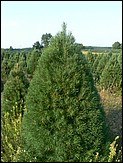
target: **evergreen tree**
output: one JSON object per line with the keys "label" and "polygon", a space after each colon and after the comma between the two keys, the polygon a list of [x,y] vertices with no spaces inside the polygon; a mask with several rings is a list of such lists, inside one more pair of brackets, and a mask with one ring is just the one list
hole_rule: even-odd
{"label": "evergreen tree", "polygon": [[[29,86],[28,80],[25,77],[22,71],[18,69],[20,68],[19,67],[18,62],[14,67],[13,71],[12,69],[11,71],[7,81],[4,86],[3,96],[2,105],[2,110],[3,114],[5,112],[9,112],[11,114],[13,111],[14,106],[19,106],[16,108],[21,108],[21,106],[24,106],[25,94],[26,96],[28,86]],[[20,111],[18,110],[15,110],[15,115],[19,115],[17,114],[23,110]]]}
{"label": "evergreen tree", "polygon": [[[2,60],[1,65],[1,79],[3,86],[4,86],[4,85],[6,82],[8,78],[9,74],[15,63],[15,60],[13,58],[14,52],[12,51],[3,51],[2,54],[2,58],[1,62]],[[1,87],[3,88],[5,87],[3,87]]]}
{"label": "evergreen tree", "polygon": [[121,83],[122,77],[122,70],[120,65],[118,61],[118,54],[113,54],[108,62],[105,67],[100,78],[100,83],[101,87],[105,89],[109,89],[112,92],[116,92],[120,89],[121,91],[121,84],[118,83]]}
{"label": "evergreen tree", "polygon": [[88,63],[92,72],[93,72],[93,70],[92,67],[93,69],[93,64],[96,59],[96,55],[94,53],[93,55],[91,51],[87,51],[89,52],[87,53],[86,57],[88,61]]}
{"label": "evergreen tree", "polygon": [[20,52],[17,51],[14,55],[13,57],[16,63],[18,63],[19,62]]}
{"label": "evergreen tree", "polygon": [[95,61],[94,61],[92,66],[93,74],[93,78],[95,82],[96,84],[99,79],[99,75],[97,69],[99,62],[102,57],[102,54],[97,54]]}
{"label": "evergreen tree", "polygon": [[[63,162],[67,161],[71,162],[86,161],[90,161],[94,157],[96,152],[100,152],[105,148],[105,144],[107,137],[107,132],[105,120],[105,116],[103,108],[100,102],[100,98],[96,88],[93,81],[92,75],[89,68],[86,60],[84,56],[76,49],[75,44],[75,40],[71,33],[67,34],[66,31],[66,26],[67,25],[63,24],[62,32],[59,32],[52,40],[48,48],[44,49],[37,68],[31,81],[26,100],[27,111],[24,115],[22,123],[22,129],[23,151],[26,151],[21,156],[19,161],[27,161],[42,162],[59,161]],[[27,160],[26,156],[29,158]]]}
{"label": "evergreen tree", "polygon": [[10,67],[8,62],[9,60],[8,59],[4,58],[1,65],[1,77],[4,83],[7,81],[10,71],[11,71],[11,67]]}
{"label": "evergreen tree", "polygon": [[122,52],[120,52],[118,56],[118,62],[122,70]]}
{"label": "evergreen tree", "polygon": [[5,53],[4,54],[4,58],[2,59],[6,58],[8,61],[11,55],[9,54],[13,53],[9,50],[4,51]]}
{"label": "evergreen tree", "polygon": [[38,60],[41,55],[41,51],[33,50],[31,55],[29,59],[28,58],[27,67],[27,73],[31,75],[31,79],[33,75],[33,74],[38,63]]}
{"label": "evergreen tree", "polygon": [[100,54],[102,55],[101,59],[100,59],[97,67],[98,77],[97,83],[99,84],[100,80],[100,77],[106,65],[106,64],[109,60],[112,55],[112,53],[103,53],[105,54]]}
{"label": "evergreen tree", "polygon": [[115,42],[112,46],[113,49],[120,49],[121,48],[121,44],[117,41],[118,42]]}
{"label": "evergreen tree", "polygon": [[119,72],[118,76],[119,74],[118,79],[119,79],[118,82],[118,86],[119,90],[121,93],[122,95],[122,52],[120,52],[118,56],[118,60],[119,68]]}
{"label": "evergreen tree", "polygon": [[20,54],[19,63],[19,69],[23,71],[26,76],[27,74],[27,64],[26,57],[27,59],[25,52],[21,52]]}

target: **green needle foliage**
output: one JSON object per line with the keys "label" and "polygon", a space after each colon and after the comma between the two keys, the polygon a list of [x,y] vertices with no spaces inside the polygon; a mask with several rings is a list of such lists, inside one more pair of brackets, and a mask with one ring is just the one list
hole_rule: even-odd
{"label": "green needle foliage", "polygon": [[109,60],[111,57],[112,53],[105,53],[103,54],[102,55],[101,59],[100,59],[97,67],[98,77],[99,80],[97,81],[99,85],[100,77],[104,69],[106,64]]}
{"label": "green needle foliage", "polygon": [[120,52],[118,56],[118,61],[121,68],[122,70],[122,52]]}
{"label": "green needle foliage", "polygon": [[98,65],[101,58],[102,58],[102,54],[97,54],[97,56],[94,62],[93,63],[92,68],[93,74],[93,78],[96,84],[97,84],[97,82],[99,79],[99,74],[97,70]]}
{"label": "green needle foliage", "polygon": [[[2,112],[9,112],[10,114],[13,113],[13,109],[12,109],[15,105],[19,106],[17,108],[21,108],[20,106],[24,106],[25,94],[26,96],[28,85],[29,87],[29,83],[24,74],[23,71],[19,70],[19,65],[17,64],[19,63],[15,64],[14,69],[13,68],[10,72],[10,74],[7,81],[4,86],[3,96],[2,105]],[[22,110],[18,110],[16,109],[15,111],[16,117],[21,111],[22,113]]]}
{"label": "green needle foliage", "polygon": [[113,93],[116,93],[117,91],[121,91],[122,87],[121,82],[122,84],[122,71],[121,62],[120,55],[118,54],[113,54],[108,62],[105,67],[100,78],[100,84],[103,89],[107,89]]}
{"label": "green needle foliage", "polygon": [[[15,113],[13,109],[13,113],[11,113],[11,116],[7,111],[1,118],[1,162],[16,162],[19,152],[20,152],[21,144],[20,134],[21,128],[22,114],[19,114],[18,118],[15,119],[14,117]],[[16,105],[17,106],[13,106],[15,107],[19,110],[18,106]]]}
{"label": "green needle foliage", "polygon": [[67,34],[66,31],[66,26],[64,23],[63,26],[62,31],[52,38],[49,46],[45,49],[43,51],[29,88],[26,100],[27,111],[24,115],[22,122],[22,134],[23,152],[19,157],[19,161],[27,161],[42,162],[59,161],[63,162],[68,161],[70,162],[75,161],[75,162],[82,161],[89,161],[95,157],[97,151],[102,152],[105,147],[106,140],[108,140],[107,135],[107,127],[105,121],[105,116],[103,108],[100,102],[100,98],[96,88],[94,84],[93,78],[85,58],[75,47],[75,40],[71,33]]}
{"label": "green needle foliage", "polygon": [[88,65],[89,63],[90,68],[92,71],[93,73],[93,64],[96,59],[97,54],[95,55],[96,54],[92,54],[91,50],[90,52],[89,50],[86,56],[86,57],[88,61]]}
{"label": "green needle foliage", "polygon": [[4,82],[5,83],[7,81],[9,74],[11,70],[10,65],[9,67],[8,60],[5,58],[4,58],[1,64],[1,78]]}
{"label": "green needle foliage", "polygon": [[41,55],[41,51],[35,50],[33,50],[29,59],[27,62],[27,73],[31,75],[31,79],[32,77],[34,72],[36,68],[38,62],[38,58],[39,59]]}

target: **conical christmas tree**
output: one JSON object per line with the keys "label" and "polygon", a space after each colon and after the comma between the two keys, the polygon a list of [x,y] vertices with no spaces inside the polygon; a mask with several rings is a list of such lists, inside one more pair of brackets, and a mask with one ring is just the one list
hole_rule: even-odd
{"label": "conical christmas tree", "polygon": [[14,69],[10,71],[10,73],[7,81],[4,86],[3,96],[2,103],[2,112],[5,113],[3,112],[8,112],[13,114],[13,107],[14,109],[16,105],[17,106],[17,110],[16,108],[15,112],[16,115],[23,110],[18,111],[20,110],[19,109],[23,106],[25,102],[24,103],[25,99],[25,96],[27,92],[27,89],[29,85],[29,83],[24,74],[23,71],[19,70],[19,65],[17,64],[19,63],[15,64]]}
{"label": "conical christmas tree", "polygon": [[41,55],[41,51],[35,50],[34,49],[31,53],[31,55],[28,61],[27,62],[27,70],[28,74],[32,75],[30,76],[32,77],[38,63],[38,59],[39,59]]}
{"label": "conical christmas tree", "polygon": [[105,54],[100,54],[102,55],[101,59],[100,59],[97,67],[98,77],[99,80],[97,82],[99,86],[100,81],[100,77],[107,63],[111,57],[112,55],[112,53],[103,53]]}
{"label": "conical christmas tree", "polygon": [[67,161],[88,161],[95,156],[96,152],[100,152],[106,140],[106,129],[105,116],[103,108],[101,105],[99,96],[93,81],[92,75],[88,67],[87,62],[84,56],[75,47],[75,40],[71,33],[69,34],[66,33],[66,26],[64,22],[62,29],[62,32],[60,32],[54,37],[52,39],[48,48],[44,49],[37,68],[35,72],[29,88],[26,100],[27,113],[25,113],[23,118],[22,125],[22,129],[23,149],[28,156],[28,160],[24,158],[20,161],[33,161],[37,162],[60,161],[64,162]]}

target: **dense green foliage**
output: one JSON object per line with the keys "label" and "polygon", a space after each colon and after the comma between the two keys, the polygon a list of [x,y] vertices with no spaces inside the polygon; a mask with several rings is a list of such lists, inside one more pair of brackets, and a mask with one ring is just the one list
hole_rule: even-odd
{"label": "dense green foliage", "polygon": [[[109,61],[106,65],[103,71],[101,76],[100,83],[101,87],[103,87],[105,89],[109,89],[111,91],[118,92],[116,91],[121,91],[122,87],[122,69],[121,64],[121,60],[120,56],[118,59],[118,54],[113,54]],[[119,55],[121,55],[120,53]]]}
{"label": "dense green foliage", "polygon": [[[13,70],[11,70],[10,74],[6,83],[5,83],[3,92],[2,97],[3,98],[2,101],[2,110],[3,114],[5,112],[9,112],[9,113],[13,112],[13,109],[15,105],[19,106],[16,108],[20,108],[20,106],[24,106],[25,94],[27,93],[27,89],[29,85],[29,83],[24,74],[21,70],[19,70],[18,66],[20,65],[16,64]],[[22,113],[22,110],[15,110],[16,117],[21,111]]]}
{"label": "dense green foliage", "polygon": [[99,80],[99,71],[98,73],[97,68],[101,58],[102,58],[102,54],[96,54],[96,57],[92,65],[91,70],[92,68],[93,78],[96,84]]}
{"label": "dense green foliage", "polygon": [[113,42],[112,48],[115,49],[121,49],[122,47],[122,43],[121,45],[118,41],[114,43]]}
{"label": "dense green foliage", "polygon": [[27,57],[25,53],[26,52],[21,52],[19,58],[19,70],[24,71],[22,72],[26,75],[24,76],[27,76]]}
{"label": "dense green foliage", "polygon": [[43,48],[42,44],[41,46],[39,42],[40,41],[36,41],[33,46],[34,49],[39,49]]}
{"label": "dense green foliage", "polygon": [[[41,161],[45,162],[50,161],[88,161],[95,157],[96,151],[103,152],[106,141],[108,141],[107,132],[107,127],[105,121],[105,116],[103,108],[100,102],[100,98],[96,88],[93,81],[93,78],[84,55],[82,55],[80,51],[77,50],[75,46],[75,42],[74,38],[71,33],[67,35],[66,30],[66,26],[67,25],[63,24],[62,32],[59,32],[52,40],[48,48],[44,49],[41,57],[39,61],[39,64],[31,81],[26,100],[27,111],[24,115],[22,123],[22,132],[23,148],[26,152],[29,160],[34,160],[37,162]],[[26,158],[21,155],[20,161],[26,161]]]}
{"label": "dense green foliage", "polygon": [[107,54],[102,54],[102,56],[99,61],[98,65],[96,69],[98,73],[97,79],[98,77],[97,83],[100,84],[99,81],[100,83],[100,77],[103,71],[103,69],[104,69],[106,64],[109,60],[112,55],[112,53],[105,53]]}
{"label": "dense green foliage", "polygon": [[28,61],[27,64],[27,73],[31,75],[31,79],[33,75],[33,74],[38,63],[38,59],[39,59],[41,55],[41,51],[34,50],[33,52],[32,50],[31,56],[30,56]]}
{"label": "dense green foliage", "polygon": [[[15,113],[13,109],[13,111],[10,115],[8,112],[4,112],[6,113],[1,117],[1,162],[17,162],[17,159],[20,152],[21,146],[21,144],[20,133],[21,129],[22,113],[19,114],[17,118],[15,118]],[[15,107],[17,110],[21,110],[21,108],[16,108],[19,106],[15,105]],[[21,105],[20,107],[22,107]]]}
{"label": "dense green foliage", "polygon": [[93,78],[96,84],[96,85],[100,90],[105,89],[111,91],[112,93],[116,93],[121,94],[122,88],[121,90],[122,80],[122,50],[115,52],[110,51],[110,52],[99,54],[101,53],[94,55],[96,54],[92,54],[91,50],[86,56],[86,57],[88,61],[89,66],[90,64],[91,71],[93,75]]}
{"label": "dense green foliage", "polygon": [[1,64],[1,70],[2,68],[1,74],[1,78],[4,83],[7,81],[9,74],[11,70],[10,66],[8,64],[8,59],[4,58]]}
{"label": "dense green foliage", "polygon": [[41,38],[41,44],[45,47],[47,47],[49,44],[52,37],[51,33],[45,33],[47,34],[43,34]]}
{"label": "dense green foliage", "polygon": [[88,51],[88,52],[86,56],[89,66],[90,66],[90,69],[93,73],[93,71],[92,67],[94,62],[95,62],[96,58],[97,55],[93,55],[91,51]]}

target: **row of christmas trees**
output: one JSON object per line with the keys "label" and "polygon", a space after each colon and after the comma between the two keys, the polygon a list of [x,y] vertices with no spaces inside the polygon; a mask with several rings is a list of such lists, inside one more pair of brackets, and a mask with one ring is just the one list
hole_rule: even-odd
{"label": "row of christmas trees", "polygon": [[[6,64],[6,59],[9,59],[9,64],[6,65],[14,69],[9,70],[9,76],[7,76],[8,71],[5,70],[6,74],[1,77],[5,82],[2,94],[2,160],[6,160],[6,154],[8,150],[13,149],[13,152],[9,157],[8,161],[10,162],[14,160],[24,162],[34,161],[35,162],[48,162],[59,161],[63,162],[67,161],[72,162],[87,162],[95,159],[96,152],[100,153],[100,160],[104,161],[107,159],[109,151],[109,145],[112,141],[108,132],[109,129],[106,123],[104,109],[101,103],[100,98],[93,77],[93,69],[91,69],[89,64],[94,63],[89,59],[87,60],[85,56],[78,49],[75,45],[75,40],[71,33],[67,34],[65,22],[64,24],[63,22],[62,31],[56,34],[56,36],[52,38],[49,46],[40,51],[33,51],[26,57],[24,53],[13,55],[8,58],[4,57],[2,61],[2,65]],[[11,132],[11,125],[9,124],[15,125],[15,129],[7,138],[7,132],[6,128],[8,125]],[[18,145],[20,149],[17,147],[17,143],[11,142],[10,144],[9,140],[15,140],[15,133],[18,134]],[[19,119],[19,128],[16,125]],[[16,159],[12,157],[13,153]],[[8,120],[5,120],[7,116]],[[11,59],[12,57],[16,60]]]}
{"label": "row of christmas trees", "polygon": [[112,52],[101,54],[95,54],[95,55],[90,52],[87,53],[86,57],[90,66],[91,71],[93,75],[93,78],[97,86],[101,88],[100,89],[107,89],[112,93],[116,93],[121,94],[122,88],[122,52],[118,53],[110,53]]}

